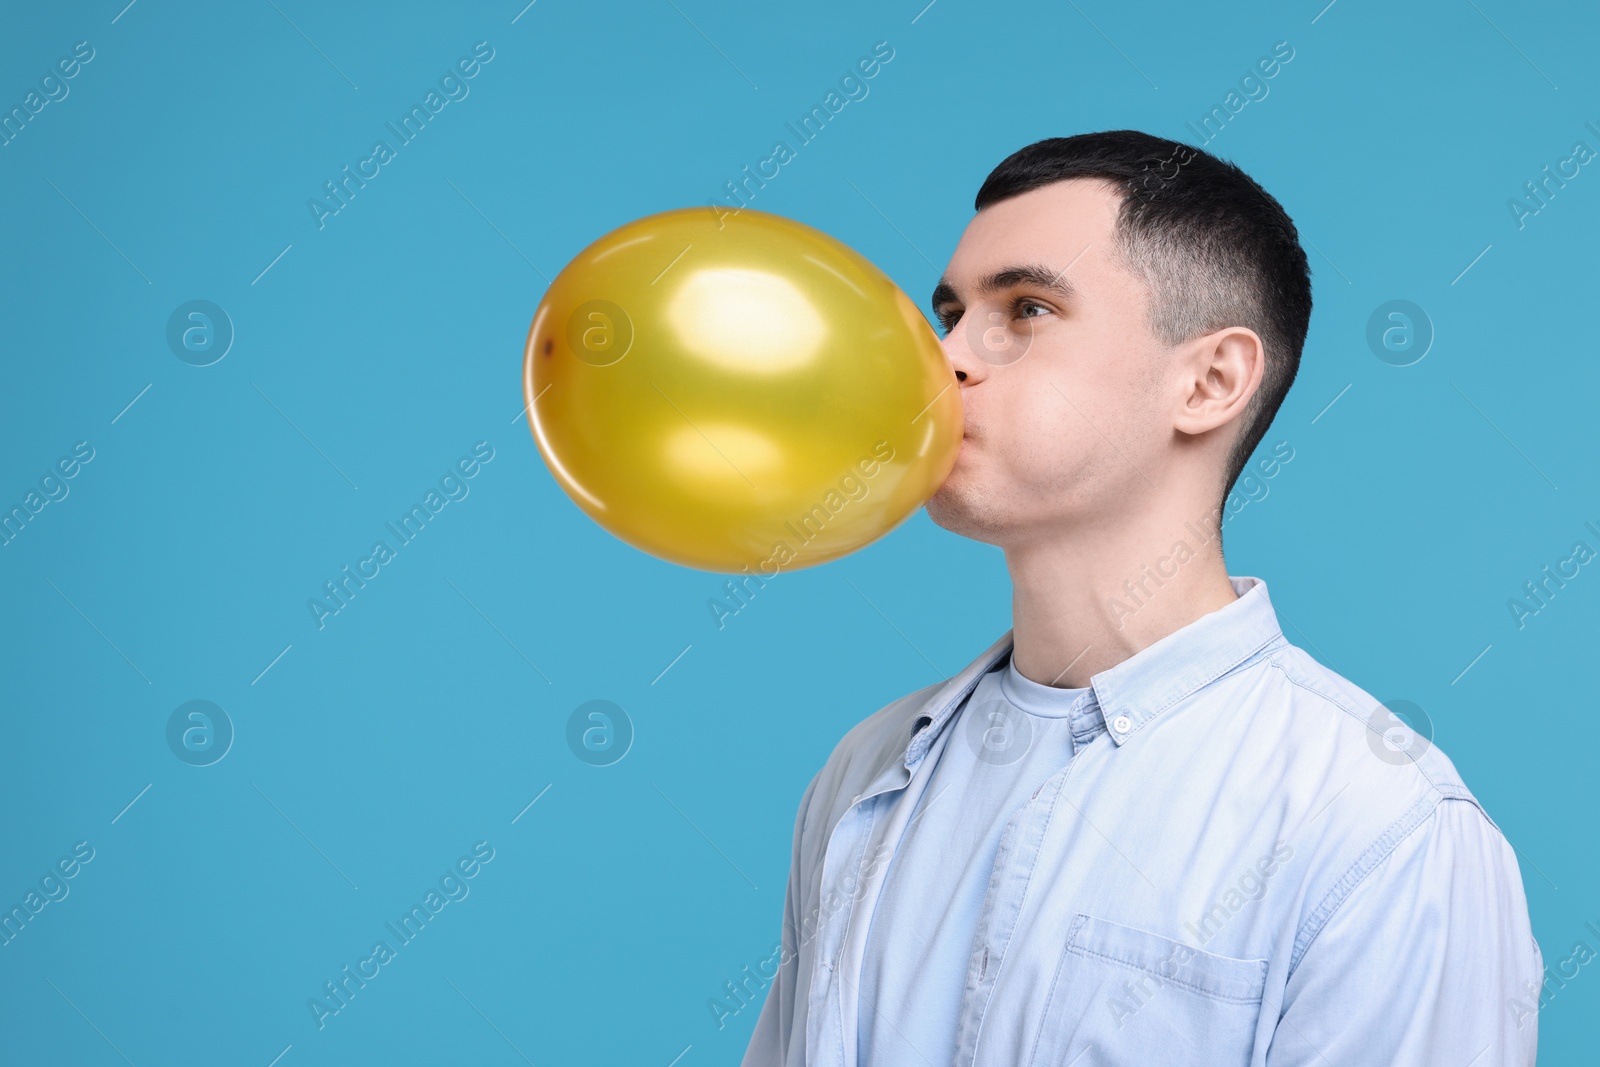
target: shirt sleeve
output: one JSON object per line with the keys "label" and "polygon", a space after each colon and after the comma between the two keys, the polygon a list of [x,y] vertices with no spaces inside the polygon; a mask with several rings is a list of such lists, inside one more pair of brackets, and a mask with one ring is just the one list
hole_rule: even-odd
{"label": "shirt sleeve", "polygon": [[1325,1067],[1329,1064],[1380,1063],[1408,1067],[1533,1067],[1543,963],[1531,931],[1519,866],[1508,841],[1469,799],[1446,799],[1366,875],[1335,910],[1289,977],[1282,1011],[1265,1060],[1268,1067]]}
{"label": "shirt sleeve", "polygon": [[801,839],[809,804],[822,773],[819,769],[804,792],[797,811],[793,832],[790,864],[783,911],[779,967],[770,985],[750,1041],[740,1067],[783,1067],[789,1059],[794,1033],[799,964],[800,925],[798,913],[801,879]]}

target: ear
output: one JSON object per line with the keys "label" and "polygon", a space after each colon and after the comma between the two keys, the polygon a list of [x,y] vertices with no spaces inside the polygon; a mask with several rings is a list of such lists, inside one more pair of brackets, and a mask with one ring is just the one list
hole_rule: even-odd
{"label": "ear", "polygon": [[1227,425],[1241,416],[1260,385],[1264,369],[1264,347],[1258,335],[1248,328],[1235,326],[1213,332],[1182,346],[1178,361],[1178,404],[1173,427],[1181,433],[1197,436]]}

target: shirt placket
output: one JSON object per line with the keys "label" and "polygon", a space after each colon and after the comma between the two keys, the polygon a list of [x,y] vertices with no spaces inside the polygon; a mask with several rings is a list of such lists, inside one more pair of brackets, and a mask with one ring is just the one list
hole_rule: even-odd
{"label": "shirt placket", "polygon": [[[899,840],[930,780],[938,755],[954,730],[944,728],[911,772],[899,761],[856,798],[837,824],[824,851],[821,899],[826,901],[830,889],[844,900],[837,913],[820,924],[819,947],[808,1003],[807,1034],[807,1067],[857,1067],[856,1051],[860,981],[867,936],[889,862],[878,863],[864,882],[860,870],[879,843]],[[877,796],[898,789],[903,790],[881,821],[878,817],[887,806],[873,802]],[[857,877],[848,891],[845,884],[852,873]]]}
{"label": "shirt placket", "polygon": [[[1038,786],[1027,801],[1008,821],[996,853],[980,915],[978,933],[968,969],[968,978],[957,1035],[955,1064],[982,1067],[976,1060],[977,1045],[1002,962],[1012,940],[1028,886],[1048,828],[1063,788],[1081,759],[1083,746],[1074,730],[1074,755],[1068,764]],[[1098,714],[1092,703],[1088,713]]]}

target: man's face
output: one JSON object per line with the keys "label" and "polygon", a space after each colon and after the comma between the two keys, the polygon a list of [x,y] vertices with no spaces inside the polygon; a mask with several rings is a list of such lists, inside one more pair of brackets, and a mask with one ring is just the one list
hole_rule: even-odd
{"label": "man's face", "polygon": [[1059,181],[986,207],[968,224],[935,295],[935,311],[950,328],[942,344],[960,383],[967,434],[951,473],[925,507],[937,524],[965,536],[1007,547],[1090,523],[1113,525],[1154,489],[1157,469],[1174,432],[1167,410],[1167,347],[1150,334],[1146,324],[1147,295],[1143,283],[1112,260],[1111,238],[1120,202],[1112,186],[1096,179]]}

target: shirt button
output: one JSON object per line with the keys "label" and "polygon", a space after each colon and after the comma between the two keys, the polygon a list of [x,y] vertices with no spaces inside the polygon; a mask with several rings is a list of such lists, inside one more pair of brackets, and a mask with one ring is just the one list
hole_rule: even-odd
{"label": "shirt button", "polygon": [[1126,715],[1118,715],[1112,722],[1112,729],[1119,734],[1125,734],[1131,729],[1132,725],[1131,719]]}
{"label": "shirt button", "polygon": [[852,798],[852,804],[858,803],[862,799],[861,794],[858,794]]}

